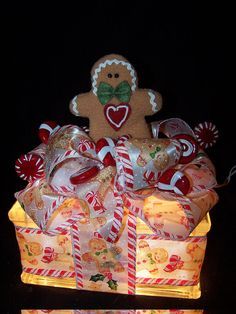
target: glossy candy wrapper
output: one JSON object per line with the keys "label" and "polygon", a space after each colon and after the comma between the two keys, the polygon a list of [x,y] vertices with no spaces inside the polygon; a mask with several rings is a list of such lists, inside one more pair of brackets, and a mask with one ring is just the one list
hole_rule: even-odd
{"label": "glossy candy wrapper", "polygon": [[[202,150],[195,152],[191,162],[180,164],[181,158],[191,147],[183,151],[183,147],[176,135],[183,134],[194,136],[193,132],[186,123],[178,119],[171,119],[153,125],[154,139],[134,139],[122,136],[115,144],[111,151],[116,166],[104,164],[98,156],[95,143],[77,126],[66,126],[56,130],[50,137],[45,149],[44,176],[30,182],[24,190],[15,194],[22,207],[31,219],[29,225],[23,223],[23,212],[17,226],[15,221],[23,268],[23,276],[41,276],[60,281],[56,285],[82,289],[133,294],[137,293],[146,294],[142,287],[170,286],[174,287],[195,286],[199,283],[200,270],[203,262],[206,243],[205,233],[201,236],[190,234],[217,201],[217,196],[213,189],[216,183],[213,165]],[[187,178],[191,188],[185,196],[181,192],[182,187],[178,181],[183,177]],[[157,138],[159,130],[168,137],[164,139]],[[174,172],[169,183],[166,170]],[[167,187],[163,192],[160,183]],[[90,170],[96,168],[96,173]],[[176,189],[181,193],[174,193]],[[71,283],[62,284],[67,281]]]}

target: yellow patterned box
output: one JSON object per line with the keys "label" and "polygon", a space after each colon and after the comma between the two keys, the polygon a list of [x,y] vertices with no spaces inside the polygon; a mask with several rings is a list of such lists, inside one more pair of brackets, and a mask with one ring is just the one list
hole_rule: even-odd
{"label": "yellow patterned box", "polygon": [[[102,238],[98,231],[102,221],[102,215],[97,219],[83,219],[73,224],[68,229],[62,229],[61,233],[47,234],[41,230],[23,209],[17,201],[9,211],[9,218],[14,224],[21,257],[22,269],[21,279],[25,283],[40,285],[116,293],[191,298],[199,298],[201,294],[199,279],[204,258],[207,240],[206,235],[211,225],[208,213],[204,218],[198,217],[200,222],[191,234],[185,240],[167,239],[155,234],[141,219],[137,218],[126,209],[123,218],[122,227],[119,233],[118,240],[114,243],[109,243]],[[170,202],[156,199],[152,196],[145,199],[144,214],[150,214],[150,206],[158,202],[163,221],[169,220],[175,227],[184,228],[184,220],[181,214],[179,218],[174,208],[179,207],[178,201]],[[53,217],[68,213],[68,206],[60,206]]]}

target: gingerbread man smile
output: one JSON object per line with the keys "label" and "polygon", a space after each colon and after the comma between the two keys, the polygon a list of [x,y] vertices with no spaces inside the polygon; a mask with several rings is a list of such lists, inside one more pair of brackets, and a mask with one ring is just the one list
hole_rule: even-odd
{"label": "gingerbread man smile", "polygon": [[151,134],[148,126],[145,120],[145,116],[152,115],[161,109],[162,105],[162,99],[160,94],[149,89],[138,89],[138,82],[135,70],[131,64],[122,56],[113,54],[104,57],[97,61],[93,67],[91,72],[92,88],[90,92],[78,95],[74,97],[70,104],[70,109],[73,114],[77,116],[88,117],[90,121],[90,137],[96,141],[101,138],[106,137],[116,138],[124,134],[129,134],[136,138],[150,138]]}

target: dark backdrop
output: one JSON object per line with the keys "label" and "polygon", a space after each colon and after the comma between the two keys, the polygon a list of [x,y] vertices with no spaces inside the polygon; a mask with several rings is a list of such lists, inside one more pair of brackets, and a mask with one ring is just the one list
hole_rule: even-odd
{"label": "dark backdrop", "polygon": [[164,104],[162,110],[152,120],[173,117],[181,117],[193,127],[198,123],[204,121],[211,121],[217,125],[220,135],[217,145],[208,152],[216,167],[218,180],[222,182],[235,161],[235,126],[233,110],[235,103],[234,94],[233,45],[234,41],[232,8],[221,4],[207,7],[203,4],[189,5],[145,1],[141,4],[128,2],[89,1],[82,7],[70,9],[60,6],[45,9],[33,8],[28,12],[23,6],[13,7],[3,13],[2,26],[2,49],[5,53],[2,60],[7,70],[3,78],[7,85],[2,92],[7,92],[6,99],[2,104],[2,165],[3,175],[1,192],[1,258],[3,263],[1,271],[1,284],[6,294],[3,299],[3,313],[13,313],[22,308],[205,308],[213,312],[217,310],[226,313],[226,309],[234,305],[235,269],[234,252],[235,248],[234,211],[235,177],[228,187],[219,190],[220,200],[211,213],[213,225],[210,233],[206,257],[202,273],[202,297],[197,300],[187,300],[152,297],[113,295],[25,285],[20,281],[21,266],[13,226],[7,219],[7,213],[14,201],[14,192],[24,187],[25,183],[16,177],[14,170],[14,161],[22,153],[30,150],[39,143],[37,136],[37,128],[44,120],[51,119],[63,124],[70,123],[88,125],[88,121],[71,115],[68,108],[69,101],[75,95],[90,89],[90,69],[94,62],[103,55],[114,52],[124,55],[134,66],[138,73],[140,87],[156,89],[163,95]]}

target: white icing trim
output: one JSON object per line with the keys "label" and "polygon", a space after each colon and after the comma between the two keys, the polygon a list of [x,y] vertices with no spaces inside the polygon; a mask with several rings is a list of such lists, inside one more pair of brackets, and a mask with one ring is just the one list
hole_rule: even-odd
{"label": "white icing trim", "polygon": [[148,94],[150,98],[150,103],[152,106],[152,111],[156,113],[158,110],[158,106],[156,102],[155,101],[156,96],[155,95],[152,90],[149,90]]}
{"label": "white icing trim", "polygon": [[78,106],[76,101],[77,97],[76,95],[72,100],[71,103],[72,103],[72,107],[73,113],[75,113],[78,117],[80,114],[78,110]]}
{"label": "white icing trim", "polygon": [[[128,107],[125,105],[113,106],[111,105],[107,107],[105,113],[107,118],[110,122],[112,124],[118,128],[120,128],[123,123],[125,122],[129,112],[129,107]],[[119,110],[121,108],[125,108],[126,110],[126,111],[123,118],[118,124],[111,119],[109,115],[109,111],[111,110],[115,111],[115,112]]]}
{"label": "white icing trim", "polygon": [[113,60],[107,60],[103,63],[100,63],[96,69],[95,68],[94,74],[92,77],[92,82],[93,92],[97,97],[97,83],[98,75],[101,71],[103,69],[108,65],[112,65],[114,62],[116,65],[121,64],[126,67],[128,71],[129,71],[132,78],[132,83],[131,90],[134,91],[135,91],[137,87],[136,83],[137,79],[134,68],[132,66],[130,63],[120,60],[116,59],[111,59]]}

